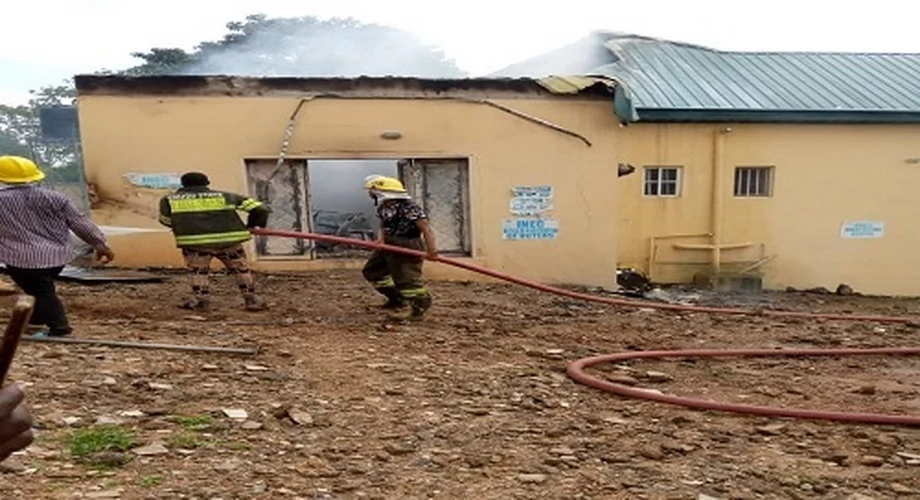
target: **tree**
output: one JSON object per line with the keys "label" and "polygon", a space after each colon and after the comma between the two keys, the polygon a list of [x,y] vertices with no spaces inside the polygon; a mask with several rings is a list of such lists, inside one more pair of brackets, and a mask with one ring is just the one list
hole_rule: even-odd
{"label": "tree", "polygon": [[143,60],[144,64],[127,69],[122,73],[133,76],[153,75],[176,74],[182,73],[184,69],[192,65],[196,60],[195,56],[179,48],[154,48],[147,52],[137,52],[130,54],[134,57]]}
{"label": "tree", "polygon": [[33,96],[26,105],[12,106],[0,105],[0,154],[8,154],[31,158],[44,168],[51,182],[78,182],[82,177],[78,140],[68,141],[49,141],[44,139],[41,132],[40,113],[42,108],[57,106],[69,106],[74,104],[76,93],[72,83],[68,80],[59,85],[48,86],[29,92]]}

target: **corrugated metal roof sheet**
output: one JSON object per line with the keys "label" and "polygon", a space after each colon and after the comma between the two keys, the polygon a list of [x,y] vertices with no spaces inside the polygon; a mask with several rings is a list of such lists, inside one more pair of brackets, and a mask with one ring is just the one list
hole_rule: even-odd
{"label": "corrugated metal roof sheet", "polygon": [[722,52],[695,46],[638,37],[612,37],[604,43],[614,56],[614,61],[586,73],[612,76],[624,82],[632,92],[633,106],[641,113],[642,109],[785,111],[837,111],[920,112],[920,54]]}
{"label": "corrugated metal roof sheet", "polygon": [[[920,54],[778,52],[732,52],[624,33],[598,31],[579,41],[518,63],[496,72],[495,76],[540,78],[549,75],[583,75],[611,77],[622,84],[615,89],[615,110],[624,121],[727,121],[849,123],[920,123]],[[562,83],[576,81],[571,77],[565,77]]]}

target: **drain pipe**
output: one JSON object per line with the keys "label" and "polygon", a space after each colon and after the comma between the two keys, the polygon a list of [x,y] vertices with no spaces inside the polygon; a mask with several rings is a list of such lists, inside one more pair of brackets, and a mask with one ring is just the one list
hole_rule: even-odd
{"label": "drain pipe", "polygon": [[723,223],[723,213],[724,189],[723,166],[724,136],[732,132],[731,127],[720,127],[715,134],[713,155],[712,170],[711,225],[712,241],[711,258],[712,270],[714,279],[721,272],[721,259]]}

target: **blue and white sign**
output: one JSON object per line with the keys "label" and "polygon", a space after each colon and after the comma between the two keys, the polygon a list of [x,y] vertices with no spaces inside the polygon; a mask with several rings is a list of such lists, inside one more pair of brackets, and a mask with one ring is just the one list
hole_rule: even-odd
{"label": "blue and white sign", "polygon": [[533,216],[545,213],[553,209],[551,202],[553,195],[553,186],[544,185],[542,186],[518,186],[510,188],[513,196],[509,203],[509,210],[511,214],[519,216]]}
{"label": "blue and white sign", "polygon": [[142,174],[134,173],[130,173],[124,175],[131,184],[140,187],[155,189],[177,189],[181,187],[180,174],[176,173],[146,173]]}
{"label": "blue and white sign", "polygon": [[559,224],[557,220],[545,219],[537,219],[520,218],[516,219],[503,220],[503,240],[555,240],[558,234],[559,228]]}
{"label": "blue and white sign", "polygon": [[842,238],[853,239],[882,238],[884,234],[884,223],[880,221],[846,221],[841,225],[840,236]]}
{"label": "blue and white sign", "polygon": [[553,198],[553,187],[548,185],[543,185],[541,186],[522,186],[512,187],[512,196],[520,198]]}

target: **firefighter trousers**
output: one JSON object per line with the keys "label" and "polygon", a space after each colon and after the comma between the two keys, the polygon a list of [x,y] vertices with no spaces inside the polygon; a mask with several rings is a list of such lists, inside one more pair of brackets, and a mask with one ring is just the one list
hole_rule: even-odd
{"label": "firefighter trousers", "polygon": [[[392,301],[404,300],[412,303],[430,304],[430,296],[423,280],[423,258],[383,251],[375,250],[365,264],[362,273],[366,280],[372,284],[377,291]],[[425,251],[425,247],[421,238],[407,238],[387,237],[384,243],[414,250]]]}

